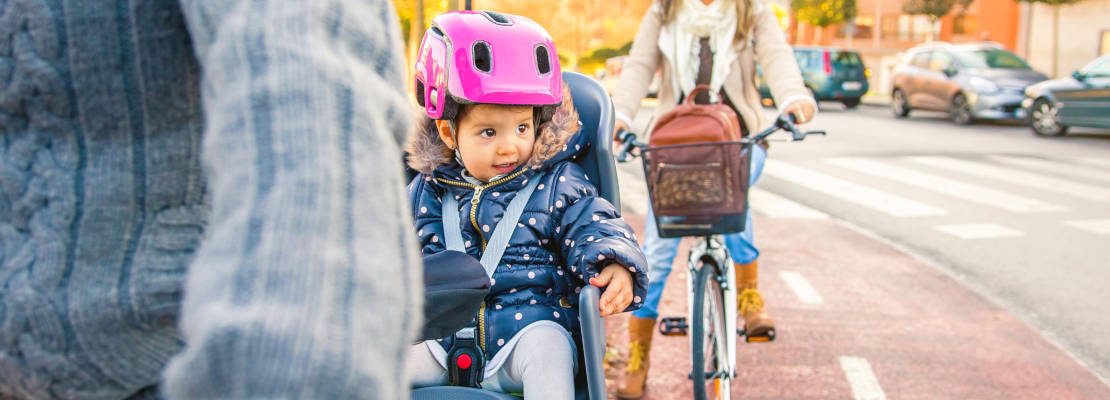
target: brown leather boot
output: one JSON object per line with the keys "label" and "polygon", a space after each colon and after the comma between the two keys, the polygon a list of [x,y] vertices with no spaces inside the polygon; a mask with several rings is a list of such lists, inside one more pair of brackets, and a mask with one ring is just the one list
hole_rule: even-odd
{"label": "brown leather boot", "polygon": [[735,264],[735,273],[739,292],[737,300],[738,310],[744,321],[745,334],[747,342],[767,342],[775,339],[775,331],[774,322],[765,311],[762,297],[758,290],[758,260],[747,264]]}
{"label": "brown leather boot", "polygon": [[628,324],[629,328],[629,357],[625,371],[620,380],[617,393],[618,397],[622,399],[639,399],[643,395],[650,362],[650,349],[656,320],[652,318],[640,318],[630,315]]}

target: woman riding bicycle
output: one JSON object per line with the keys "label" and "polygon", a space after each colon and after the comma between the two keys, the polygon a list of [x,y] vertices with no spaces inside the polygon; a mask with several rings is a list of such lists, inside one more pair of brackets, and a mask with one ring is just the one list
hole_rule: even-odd
{"label": "woman riding bicycle", "polygon": [[[816,103],[805,87],[791,49],[787,43],[772,10],[757,0],[655,0],[645,15],[624,66],[613,99],[617,120],[614,133],[628,129],[647,92],[651,78],[658,69],[662,69],[659,103],[653,114],[658,117],[670,110],[699,84],[709,85],[713,97],[704,92],[695,97],[696,102],[705,103],[718,97],[738,114],[742,133],[755,132],[770,124],[760,105],[756,82],[756,63],[761,66],[772,95],[782,112],[792,114],[798,123],[808,122],[816,113]],[[670,272],[680,239],[660,239],[649,207],[643,247],[649,266],[649,288],[642,308],[634,312],[629,322],[629,362],[619,385],[618,396],[622,398],[638,398],[642,396],[648,370],[650,346],[664,284]],[[757,288],[758,251],[753,242],[750,214],[745,232],[726,235],[725,240],[733,259],[740,289],[737,303],[744,321],[744,328],[749,337],[774,338],[774,323],[763,308],[763,302]],[[753,182],[761,170],[766,154],[766,145],[754,147],[752,161]]]}

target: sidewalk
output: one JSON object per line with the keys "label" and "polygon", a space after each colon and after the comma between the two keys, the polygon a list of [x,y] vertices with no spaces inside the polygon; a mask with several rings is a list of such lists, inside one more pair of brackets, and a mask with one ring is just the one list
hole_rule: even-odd
{"label": "sidewalk", "polygon": [[[933,267],[834,220],[771,219],[757,216],[758,239],[762,249],[760,285],[770,312],[777,322],[778,340],[764,344],[738,343],[738,375],[731,385],[734,399],[819,399],[872,398],[920,399],[1110,399],[1110,387],[1022,322],[968,290]],[[688,337],[663,337],[655,332],[646,399],[690,399]],[[618,375],[627,358],[626,318],[626,314],[606,321],[609,343],[607,381],[610,394],[615,394]],[[681,259],[670,277],[660,309],[663,316],[682,315],[686,308],[685,268]],[[783,279],[783,272],[809,283],[818,295],[803,298]],[[626,215],[628,222],[642,232],[643,215]],[[691,243],[687,239],[680,248],[680,260]]]}

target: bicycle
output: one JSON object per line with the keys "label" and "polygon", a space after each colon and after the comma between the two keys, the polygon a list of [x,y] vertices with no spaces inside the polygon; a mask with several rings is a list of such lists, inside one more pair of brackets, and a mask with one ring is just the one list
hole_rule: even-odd
{"label": "bicycle", "polygon": [[[690,251],[688,261],[687,287],[689,300],[687,314],[692,322],[688,326],[686,317],[669,317],[661,319],[660,330],[664,335],[684,334],[688,328],[691,332],[691,352],[692,370],[688,377],[693,381],[694,399],[730,399],[730,380],[736,376],[736,340],[731,340],[733,332],[744,337],[747,342],[755,341],[742,330],[737,328],[736,285],[731,257],[721,234],[702,234]],[[800,141],[810,134],[826,135],[823,131],[799,131],[793,121],[792,116],[786,117],[780,115],[771,126],[756,135],[742,139],[742,150],[756,144],[779,130],[787,131],[791,134],[790,141]],[[651,147],[637,139],[633,131],[618,132],[618,140],[622,145],[617,157],[618,162],[627,162],[629,155],[636,157],[640,155],[630,153],[634,147],[642,153],[651,151]],[[646,176],[651,177],[647,158],[642,157]],[[772,336],[762,341],[774,340]]]}

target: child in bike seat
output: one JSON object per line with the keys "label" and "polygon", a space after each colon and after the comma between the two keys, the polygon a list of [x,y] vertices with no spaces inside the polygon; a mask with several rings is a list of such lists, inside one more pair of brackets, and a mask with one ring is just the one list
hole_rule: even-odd
{"label": "child in bike seat", "polygon": [[[415,387],[455,384],[512,393],[524,393],[527,398],[573,398],[579,329],[577,293],[588,283],[601,288],[600,311],[603,316],[638,309],[646,290],[645,260],[632,231],[612,204],[602,198],[584,170],[572,161],[588,152],[589,139],[578,133],[580,125],[568,89],[564,87],[555,48],[546,30],[525,17],[490,12],[460,11],[438,15],[422,40],[415,68],[416,97],[427,117],[422,131],[414,134],[406,148],[409,166],[420,173],[409,186],[416,229],[424,256],[455,249],[480,259],[490,277],[490,291],[470,326],[449,337],[417,344],[409,350],[409,374]],[[463,342],[473,343],[478,352],[456,352]]]}

